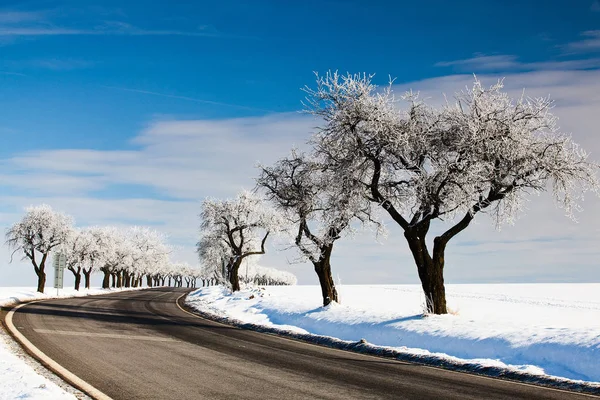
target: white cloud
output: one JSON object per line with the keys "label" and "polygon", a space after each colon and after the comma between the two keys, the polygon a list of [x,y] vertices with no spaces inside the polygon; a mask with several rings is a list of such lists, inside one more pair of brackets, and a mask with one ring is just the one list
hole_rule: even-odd
{"label": "white cloud", "polygon": [[[88,185],[93,185],[95,189],[110,189],[109,184],[131,184],[147,186],[174,198],[199,199],[209,196],[231,196],[243,186],[251,188],[254,184],[255,171],[254,166],[258,161],[268,163],[286,154],[293,144],[303,145],[315,123],[312,117],[293,113],[263,117],[222,120],[155,121],[133,139],[133,143],[141,147],[137,150],[124,151],[70,150],[33,151],[18,155],[4,162],[6,168],[33,173],[44,172],[69,176],[73,183],[81,182],[79,193],[86,193]],[[47,193],[45,184],[41,181],[41,193]],[[72,191],[77,193],[77,186],[71,186]],[[20,184],[12,180],[9,184]]]}
{"label": "white cloud", "polygon": [[600,30],[591,30],[580,33],[583,39],[569,43],[562,48],[568,53],[583,53],[596,52],[600,51]]}
{"label": "white cloud", "polygon": [[456,71],[476,73],[495,71],[523,71],[558,70],[562,71],[592,69],[600,67],[600,58],[594,58],[567,60],[536,62],[521,62],[516,55],[484,55],[478,54],[471,58],[449,61],[439,62],[434,65],[438,67],[449,67]]}
{"label": "white cloud", "polygon": [[[286,154],[293,145],[302,146],[317,122],[309,116],[294,113],[223,120],[162,120],[152,122],[132,140],[133,149],[105,151],[86,149],[40,150],[18,154],[0,162],[2,185],[9,188],[0,197],[0,222],[4,227],[18,218],[25,205],[44,202],[73,215],[80,225],[99,224],[150,224],[170,235],[171,241],[179,247],[176,256],[196,264],[194,247],[197,237],[199,203],[205,197],[231,197],[242,187],[252,188],[256,171],[254,166],[257,161],[269,163]],[[560,210],[555,209],[548,196],[532,197],[526,215],[513,226],[506,226],[498,233],[485,216],[479,216],[472,225],[448,245],[446,275],[448,282],[488,281],[577,280],[600,281],[600,268],[596,268],[600,253],[597,249],[600,223],[600,201],[588,197],[578,224],[567,219]],[[524,87],[531,96],[552,95],[556,100],[555,113],[560,117],[563,130],[573,133],[574,140],[590,151],[595,160],[600,159],[600,144],[596,134],[600,121],[600,71],[560,71],[556,70],[498,75],[477,75],[488,85],[503,77],[508,91],[518,96]],[[367,234],[339,241],[332,260],[335,278],[339,275],[342,283],[394,282],[411,283],[418,281],[415,267],[400,229],[388,220],[390,233],[387,243],[379,244]],[[399,92],[412,88],[436,102],[442,101],[441,92],[451,94],[472,83],[472,75],[454,75],[395,86]],[[314,273],[308,265],[288,265],[287,260],[296,259],[293,252],[276,253],[272,251],[260,261],[265,265],[287,269],[297,274],[301,283],[317,283]],[[158,196],[112,193],[113,185],[133,186],[151,189]],[[433,230],[438,231],[442,228],[438,223]]]}
{"label": "white cloud", "polygon": [[137,89],[109,86],[103,86],[110,89],[114,89],[123,91],[136,93],[177,99],[207,104],[250,110],[266,112],[274,112],[271,110],[264,109],[253,107],[240,105],[220,102],[209,100],[196,98],[187,96],[183,96],[157,92]]}

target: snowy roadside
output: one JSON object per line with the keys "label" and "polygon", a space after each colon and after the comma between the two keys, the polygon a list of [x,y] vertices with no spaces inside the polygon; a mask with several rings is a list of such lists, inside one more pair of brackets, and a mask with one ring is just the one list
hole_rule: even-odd
{"label": "snowy roadside", "polygon": [[464,370],[587,391],[600,391],[600,284],[483,284],[479,285],[447,285],[448,303],[454,314],[422,316],[422,295],[419,285],[345,285],[338,289],[342,304],[333,304],[325,308],[320,307],[320,289],[316,286],[284,286],[248,289],[231,295],[224,287],[201,288],[191,293],[186,300],[187,305],[216,319],[268,332],[282,332],[289,336],[351,350],[383,355]]}
{"label": "snowy roadside", "polygon": [[[0,382],[0,400],[25,399],[39,400],[48,399],[87,399],[88,397],[65,383],[28,356],[10,336],[4,329],[0,329]],[[48,293],[40,294],[32,288],[17,288],[7,287],[0,289],[0,306],[4,306],[22,301],[70,297],[78,297],[108,293],[123,290],[136,290],[134,289],[113,289],[109,290],[99,289],[82,290],[78,292],[72,289],[63,289],[57,297],[56,291],[50,288],[46,289]]]}

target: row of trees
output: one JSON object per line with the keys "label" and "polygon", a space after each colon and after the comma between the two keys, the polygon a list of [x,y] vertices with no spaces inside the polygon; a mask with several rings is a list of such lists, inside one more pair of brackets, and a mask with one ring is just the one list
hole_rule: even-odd
{"label": "row of trees", "polygon": [[[172,262],[169,257],[172,248],[166,243],[166,237],[156,230],[136,226],[128,228],[100,227],[75,228],[73,220],[70,216],[55,211],[48,205],[27,207],[23,218],[8,229],[6,233],[6,242],[14,250],[13,254],[22,252],[24,260],[30,261],[38,278],[37,290],[43,293],[46,281],[46,265],[51,252],[64,254],[66,258],[66,268],[74,275],[74,289],[79,290],[82,282],[85,288],[90,288],[92,273],[102,273],[102,288],[119,287],[141,287],[144,283],[148,287],[158,286],[193,287],[214,285],[222,280],[222,274],[211,268],[194,268],[184,262]],[[253,263],[246,268],[243,282],[259,284],[296,284],[296,277],[292,274],[270,268],[261,267]]]}
{"label": "row of trees", "polygon": [[[512,98],[505,93],[501,82],[486,89],[477,78],[472,87],[457,94],[455,100],[438,107],[427,104],[415,94],[407,93],[396,100],[391,83],[383,89],[373,84],[371,76],[330,73],[317,79],[316,88],[305,88],[307,99],[305,111],[319,118],[320,125],[308,143],[310,150],[305,153],[295,150],[271,166],[261,166],[254,193],[243,192],[231,200],[206,199],[202,204],[200,238],[196,248],[204,267],[199,276],[229,283],[233,291],[240,290],[240,268],[243,261],[264,254],[267,239],[275,234],[285,237],[314,268],[319,280],[324,306],[339,299],[332,277],[331,257],[337,240],[359,229],[371,228],[380,233],[385,214],[401,228],[416,265],[429,312],[439,314],[447,313],[444,281],[445,249],[450,241],[469,226],[477,214],[488,213],[498,226],[515,220],[527,195],[551,190],[557,203],[571,217],[584,193],[590,190],[598,194],[597,165],[588,161],[588,155],[559,129],[548,98]],[[7,231],[7,243],[31,261],[38,276],[38,290],[42,292],[45,282],[44,265],[51,250],[59,247],[69,255],[69,268],[77,278],[82,272],[89,285],[89,272],[96,269],[104,274],[103,287],[108,287],[111,276],[117,285],[140,285],[144,275],[149,285],[164,284],[166,279],[195,285],[197,276],[184,266],[169,263],[167,247],[158,233],[140,227],[125,231],[109,228],[72,229],[72,219],[45,206],[29,208],[24,218]],[[436,221],[441,221],[439,233],[428,243],[428,236]],[[294,281],[284,277],[265,281],[285,284]]]}
{"label": "row of trees", "polygon": [[43,293],[46,281],[46,264],[51,252],[65,253],[66,259],[66,268],[73,273],[75,282],[74,287],[79,290],[83,276],[84,288],[90,288],[90,277],[93,272],[101,272],[103,276],[102,287],[142,287],[144,276],[148,287],[166,284],[180,286],[195,287],[199,278],[204,286],[215,282],[214,277],[205,276],[200,269],[193,268],[186,263],[174,263],[169,260],[170,248],[165,242],[165,237],[157,231],[142,227],[133,227],[126,229],[111,227],[93,227],[78,229],[73,226],[73,220],[70,216],[55,211],[48,205],[27,207],[24,217],[9,228],[6,234],[7,244],[14,250],[13,255],[18,252],[23,252],[23,259],[31,261],[38,279],[37,290]]}
{"label": "row of trees", "polygon": [[[598,194],[597,165],[588,161],[586,153],[565,134],[559,131],[556,117],[551,113],[552,103],[548,98],[521,98],[514,100],[503,91],[502,81],[486,89],[476,78],[472,87],[457,94],[454,101],[437,108],[426,103],[412,92],[395,99],[391,83],[382,90],[372,83],[372,76],[330,73],[323,77],[317,76],[316,89],[304,88],[307,95],[306,112],[318,117],[321,123],[309,142],[311,150],[306,154],[295,150],[271,166],[261,166],[255,196],[245,191],[232,200],[207,200],[202,204],[199,255],[204,264],[224,271],[233,290],[239,290],[238,270],[246,257],[265,253],[265,242],[271,233],[286,233],[303,258],[311,262],[319,278],[324,306],[338,299],[331,273],[331,257],[335,242],[357,228],[374,227],[379,233],[385,213],[401,228],[414,259],[430,313],[447,314],[444,280],[445,250],[450,240],[467,228],[478,214],[488,213],[498,226],[515,221],[526,195],[551,190],[558,205],[571,217],[584,193],[590,190]],[[435,221],[442,221],[440,233],[434,237],[432,251],[427,238]]]}

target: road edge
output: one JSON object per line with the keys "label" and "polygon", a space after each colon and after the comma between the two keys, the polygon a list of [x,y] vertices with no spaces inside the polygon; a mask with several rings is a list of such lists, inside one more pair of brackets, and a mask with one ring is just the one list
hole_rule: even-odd
{"label": "road edge", "polygon": [[94,399],[99,400],[113,400],[113,399],[90,384],[77,376],[65,368],[49,357],[29,341],[15,326],[12,320],[13,316],[18,309],[27,305],[43,301],[43,300],[30,301],[32,302],[23,303],[13,306],[7,313],[4,322],[8,332],[22,348],[44,366],[62,379],[67,383]]}
{"label": "road edge", "polygon": [[435,358],[420,357],[407,355],[378,346],[371,348],[367,342],[348,342],[326,336],[311,334],[301,334],[246,322],[200,310],[186,304],[186,297],[197,288],[195,288],[177,298],[176,303],[181,310],[193,316],[206,319],[226,326],[249,330],[265,334],[277,336],[281,338],[330,348],[341,351],[346,351],[420,365],[427,368],[441,369],[450,372],[473,375],[487,379],[501,380],[522,385],[535,387],[553,391],[572,393],[594,398],[600,398],[600,391],[597,387],[578,383],[558,381],[524,373],[510,372],[492,367],[487,367],[479,369],[469,369],[470,364],[457,365]]}

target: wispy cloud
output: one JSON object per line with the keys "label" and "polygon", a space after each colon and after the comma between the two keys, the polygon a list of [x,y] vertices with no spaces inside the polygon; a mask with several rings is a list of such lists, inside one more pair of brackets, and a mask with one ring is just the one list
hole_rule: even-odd
{"label": "wispy cloud", "polygon": [[44,12],[35,12],[13,11],[0,11],[0,24],[14,24],[26,22],[37,22],[42,20],[46,17]]}
{"label": "wispy cloud", "polygon": [[[47,59],[19,60],[7,60],[0,63],[0,65],[10,70],[19,70],[43,69],[55,71],[68,71],[87,68],[94,66],[95,62],[87,60],[71,58],[59,59],[61,58],[49,58]],[[11,72],[4,72],[7,74],[25,76],[25,74],[18,72]]]}
{"label": "wispy cloud", "polygon": [[5,37],[48,36],[89,35],[113,35],[136,36],[195,36],[214,37],[221,36],[221,33],[209,25],[203,25],[194,30],[168,29],[147,29],[140,27],[121,21],[102,21],[87,27],[73,26],[69,24],[60,24],[53,20],[53,13],[47,12],[0,11],[0,35]]}
{"label": "wispy cloud", "polygon": [[118,35],[141,36],[193,36],[216,37],[220,35],[214,32],[194,31],[162,30],[151,30],[139,28],[128,24],[126,28],[121,23],[119,27],[100,26],[93,29],[79,29],[59,27],[50,27],[46,28],[42,27],[0,27],[0,36],[56,36],[79,35]]}
{"label": "wispy cloud", "polygon": [[96,34],[119,35],[123,35],[142,36],[146,35],[163,36],[173,35],[188,36],[199,36],[214,37],[221,36],[221,34],[209,25],[200,26],[194,31],[173,30],[169,29],[159,30],[153,30],[145,29],[131,25],[131,24],[119,21],[106,21],[101,25],[97,26],[91,31]]}
{"label": "wispy cloud", "polygon": [[22,77],[28,76],[25,74],[16,72],[6,71],[0,71],[0,75],[4,75],[19,76],[24,76]]}
{"label": "wispy cloud", "polygon": [[250,110],[268,112],[274,112],[274,110],[264,109],[255,107],[240,105],[229,103],[196,98],[185,96],[176,95],[151,91],[136,89],[122,87],[108,86],[102,86],[106,88],[136,93],[162,97],[182,100],[200,103],[222,106],[227,107]]}
{"label": "wispy cloud", "polygon": [[568,60],[536,62],[521,62],[516,55],[490,55],[476,54],[475,56],[467,59],[439,62],[434,65],[438,67],[449,67],[456,71],[465,72],[483,72],[522,71],[551,70],[580,70],[600,68],[600,58],[595,58]]}
{"label": "wispy cloud", "polygon": [[592,4],[590,8],[592,12],[600,12],[600,0],[595,0]]}
{"label": "wispy cloud", "polygon": [[596,52],[600,51],[600,30],[590,30],[580,33],[583,39],[569,43],[561,47],[567,53],[583,53]]}
{"label": "wispy cloud", "polygon": [[35,60],[31,61],[31,65],[35,67],[52,70],[59,71],[67,71],[86,68],[93,66],[94,62],[86,60],[76,59],[54,59],[45,59]]}
{"label": "wispy cloud", "polygon": [[456,67],[459,69],[483,68],[488,69],[512,69],[520,64],[517,61],[517,57],[513,55],[491,55],[476,54],[474,57],[466,59],[462,59],[450,61],[445,61],[436,63],[435,66],[442,67]]}

